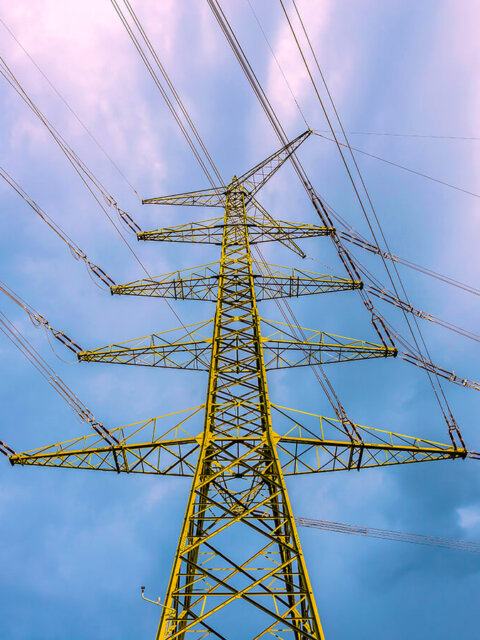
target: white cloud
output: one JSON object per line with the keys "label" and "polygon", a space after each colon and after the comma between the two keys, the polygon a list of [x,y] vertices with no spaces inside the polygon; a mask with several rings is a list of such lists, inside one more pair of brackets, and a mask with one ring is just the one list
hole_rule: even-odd
{"label": "white cloud", "polygon": [[[276,35],[275,41],[272,45],[276,60],[272,56],[268,69],[267,94],[273,101],[281,121],[286,123],[297,115],[297,107],[290,93],[279,67],[280,66],[287,79],[293,94],[302,107],[303,103],[312,92],[311,82],[288,23],[283,19]],[[324,52],[322,45],[323,37],[330,23],[331,9],[331,2],[322,2],[320,7],[317,2],[305,2],[300,9],[303,20],[307,15],[308,33],[318,57],[322,59]],[[302,28],[296,15],[292,9],[289,13],[293,28],[299,38],[303,51],[307,54],[307,46],[304,41]],[[307,61],[313,72],[313,65],[308,55]]]}
{"label": "white cloud", "polygon": [[[128,160],[131,173],[138,174],[147,168],[163,171],[165,164],[162,153],[171,117],[163,105],[161,96],[157,94],[154,101],[145,100],[144,89],[153,90],[153,84],[118,17],[109,2],[99,3],[94,0],[77,3],[70,0],[60,3],[55,0],[46,0],[34,4],[26,2],[12,3],[4,8],[2,17],[25,48],[81,118],[119,162]],[[86,134],[74,117],[59,101],[49,86],[10,36],[5,32],[3,54],[22,84],[38,105],[54,123],[78,152],[87,141]],[[151,18],[143,23],[168,71],[174,74],[178,67],[178,52],[176,47],[183,7],[173,1],[158,3],[151,1],[141,6],[140,19],[143,13]],[[6,93],[16,112],[12,128],[16,150],[23,144],[35,144],[44,149],[48,136],[39,136],[34,116],[21,110],[17,112],[18,98],[12,93]],[[164,118],[167,126],[160,126]]]}
{"label": "white cloud", "polygon": [[472,505],[458,508],[457,511],[460,526],[465,529],[469,529],[476,528],[480,523],[480,507]]}

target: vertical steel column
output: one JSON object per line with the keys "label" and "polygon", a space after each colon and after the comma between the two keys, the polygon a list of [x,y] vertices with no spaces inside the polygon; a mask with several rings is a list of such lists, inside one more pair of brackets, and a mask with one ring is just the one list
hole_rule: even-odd
{"label": "vertical steel column", "polygon": [[164,605],[156,640],[184,639],[189,633],[191,638],[256,638],[264,637],[300,640],[320,640],[324,638],[312,593],[278,456],[272,427],[266,375],[261,342],[260,324],[256,301],[243,189],[234,176],[227,193],[220,273],[202,443]]}

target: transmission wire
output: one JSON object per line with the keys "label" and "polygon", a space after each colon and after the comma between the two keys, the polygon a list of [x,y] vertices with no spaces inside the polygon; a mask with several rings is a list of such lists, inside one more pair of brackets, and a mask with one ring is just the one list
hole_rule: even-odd
{"label": "transmission wire", "polygon": [[[0,72],[12,87],[46,127],[79,176],[82,181],[95,199],[103,212],[147,276],[151,279],[151,275],[141,260],[99,199],[85,179],[86,176],[101,193],[107,203],[115,208],[121,217],[124,212],[118,208],[116,201],[83,162],[54,127],[32,101],[4,60],[0,56]],[[182,320],[169,301],[164,300],[170,310],[183,327],[186,328]]]}
{"label": "transmission wire", "polygon": [[297,525],[332,532],[357,535],[379,539],[422,545],[439,548],[463,551],[480,554],[480,543],[476,542],[448,538],[435,536],[429,536],[384,529],[373,528],[335,522],[302,517],[297,516],[295,519]]}
{"label": "transmission wire", "polygon": [[[381,252],[379,244],[352,174],[344,156],[340,145],[307,62],[299,41],[285,7],[283,0],[279,0],[284,13],[310,79],[331,131],[344,165],[373,238],[379,249],[383,264],[396,295],[399,298],[395,283],[391,275],[386,261]],[[338,122],[351,157],[363,189],[384,243],[390,253],[389,246],[384,233],[368,190],[350,145],[345,131],[312,45],[295,0],[291,0],[312,54],[317,68]],[[454,421],[445,393],[438,377],[435,376],[438,389],[445,403],[448,416],[445,412],[429,371],[427,375],[429,379],[450,432],[451,424],[449,418]],[[413,316],[413,321],[428,358],[431,360],[428,348],[423,337],[422,332],[415,316]],[[404,317],[418,350],[420,351],[418,344],[406,312],[402,309]],[[408,296],[399,273],[394,263],[394,270],[406,299],[409,305]],[[457,426],[456,430],[460,439],[462,438]]]}
{"label": "transmission wire", "polygon": [[[203,171],[212,186],[215,186],[215,182],[208,169],[201,155],[198,151],[187,130],[176,111],[174,106],[167,93],[162,85],[158,76],[129,24],[116,0],[110,0],[118,16],[125,28],[130,38],[156,85],[169,109]],[[133,10],[130,6],[129,12],[133,15]],[[134,22],[139,23],[138,18],[134,18]]]}
{"label": "transmission wire", "polygon": [[389,160],[379,156],[352,146],[344,144],[326,136],[316,131],[312,132],[317,136],[328,141],[335,142],[341,146],[352,150],[365,156],[375,159],[384,163],[390,165],[431,181],[442,185],[452,189],[480,199],[480,194],[457,186],[453,184],[429,175],[423,172],[418,171],[401,164]]}
{"label": "transmission wire", "polygon": [[5,335],[20,351],[46,380],[52,387],[67,403],[74,412],[79,420],[90,424],[95,431],[111,444],[118,441],[104,425],[96,420],[93,414],[63,381],[30,343],[27,339],[15,326],[1,310],[0,313],[0,329]]}

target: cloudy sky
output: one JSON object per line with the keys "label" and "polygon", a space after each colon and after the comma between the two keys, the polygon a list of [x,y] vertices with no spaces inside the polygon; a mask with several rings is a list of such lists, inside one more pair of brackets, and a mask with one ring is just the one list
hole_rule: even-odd
{"label": "cloudy sky", "polygon": [[[153,599],[164,595],[188,490],[188,481],[50,469],[10,467],[6,459],[0,466],[0,636],[15,639],[153,638],[159,609],[140,600],[140,584]],[[145,230],[207,217],[204,211],[142,207],[136,193],[145,198],[209,186],[109,1],[3,0],[0,16],[119,169],[119,173],[1,23],[0,53],[30,96],[118,202]],[[346,131],[479,137],[480,3],[475,0],[371,1],[297,0]],[[480,558],[474,555],[300,529],[325,634],[330,638],[477,638]],[[278,147],[278,142],[204,0],[134,1],[134,7],[225,180],[253,165]],[[0,236],[1,279],[85,349],[177,327],[178,319],[162,300],[115,297],[97,287],[61,241],[4,182],[0,186],[2,229]],[[480,541],[480,508],[475,461],[434,463],[294,479],[288,483],[295,514],[299,516]],[[143,277],[140,266],[40,122],[2,78],[0,122],[1,164],[90,257],[119,284]],[[479,199],[362,156],[357,158],[393,253],[472,285],[478,282]],[[202,373],[74,363],[73,354],[56,346],[57,358],[42,331],[34,328],[21,310],[4,297],[0,307],[98,418],[108,426],[118,426],[202,403],[207,379]],[[333,366],[328,372],[352,419],[362,424],[447,442],[446,428],[423,373],[400,359]],[[326,123],[278,3],[250,0],[276,57],[269,50],[247,0],[221,3],[290,138],[306,129],[279,66],[312,129],[326,130]],[[0,438],[19,452],[89,432],[22,355],[0,333],[1,400],[3,415]],[[354,146],[479,194],[479,141],[360,135],[350,135]],[[338,212],[365,235],[368,231],[336,151],[328,141],[310,137],[300,155],[316,188]],[[356,292],[291,301],[301,325],[374,341],[375,335]],[[413,305],[476,332],[479,308],[475,297],[405,269],[401,272]],[[480,379],[477,344],[434,325],[422,326],[434,362],[464,377]],[[270,396],[283,404],[328,416],[329,407],[311,371],[272,372]],[[288,166],[264,190],[260,201],[279,219],[317,223],[318,219]],[[159,274],[218,259],[214,248],[138,243],[126,237],[150,273]],[[309,258],[303,262],[281,247],[265,246],[268,261],[343,276],[342,267],[326,237],[304,243]],[[477,392],[447,384],[448,398],[469,448],[480,451]],[[211,303],[174,303],[174,309],[185,323],[213,316]],[[387,280],[376,258],[356,251],[357,257],[383,281]],[[404,333],[401,316],[384,306],[381,311]],[[280,319],[274,303],[263,304],[263,317]]]}

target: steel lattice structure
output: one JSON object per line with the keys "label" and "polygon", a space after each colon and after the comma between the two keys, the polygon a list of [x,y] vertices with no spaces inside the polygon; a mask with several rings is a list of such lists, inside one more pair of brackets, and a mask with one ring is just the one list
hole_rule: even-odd
{"label": "steel lattice structure", "polygon": [[[302,256],[303,251],[293,242],[299,238],[334,234],[334,228],[281,222],[270,217],[254,196],[309,135],[309,130],[239,178],[235,175],[228,186],[147,200],[150,204],[214,206],[224,209],[224,217],[137,234],[140,240],[211,243],[221,245],[221,261],[189,270],[112,287],[113,294],[215,301],[216,308],[213,320],[124,343],[78,353],[79,360],[209,371],[205,404],[198,407],[109,431],[107,435],[93,435],[10,456],[12,464],[46,466],[193,477],[156,640],[278,638],[285,640],[319,640],[324,638],[285,483],[286,476],[466,457],[468,451],[452,443],[447,445],[354,424],[346,419],[332,419],[282,407],[269,400],[267,369],[396,356],[396,348],[304,329],[305,340],[299,341],[294,327],[261,319],[257,306],[257,300],[359,289],[362,282],[279,267],[267,268],[251,259],[251,244],[278,240]],[[203,426],[196,434],[187,430],[189,423],[203,416]]]}

